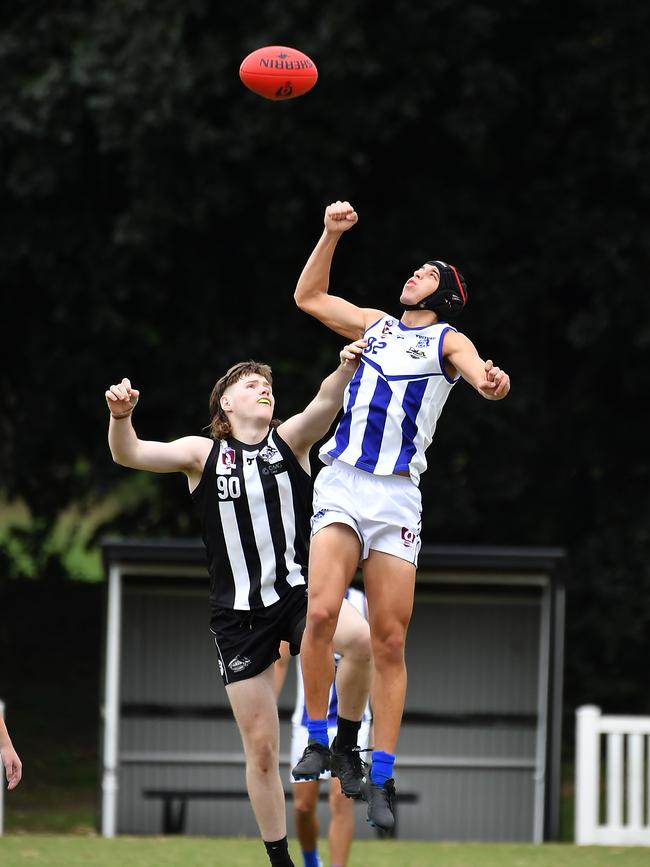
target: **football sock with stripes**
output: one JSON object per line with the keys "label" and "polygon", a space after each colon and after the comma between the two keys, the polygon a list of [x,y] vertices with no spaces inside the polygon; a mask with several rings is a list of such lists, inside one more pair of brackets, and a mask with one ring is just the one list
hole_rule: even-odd
{"label": "football sock with stripes", "polygon": [[395,759],[395,755],[377,750],[372,752],[372,764],[370,776],[372,782],[377,785],[382,786],[389,779],[393,776],[393,767]]}
{"label": "football sock with stripes", "polygon": [[336,745],[338,749],[350,749],[358,745],[358,735],[362,721],[352,721],[338,716],[337,719]]}
{"label": "football sock with stripes", "polygon": [[288,843],[286,836],[277,841],[271,842],[263,841],[272,867],[295,867],[294,863],[291,858],[288,851]]}
{"label": "football sock with stripes", "polygon": [[308,719],[307,725],[309,741],[316,741],[324,746],[329,747],[328,730],[327,719],[317,720]]}

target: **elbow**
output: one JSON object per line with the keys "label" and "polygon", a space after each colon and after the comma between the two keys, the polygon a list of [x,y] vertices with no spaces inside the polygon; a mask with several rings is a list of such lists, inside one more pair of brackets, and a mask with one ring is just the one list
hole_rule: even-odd
{"label": "elbow", "polygon": [[303,311],[306,311],[307,304],[304,291],[303,292],[298,286],[294,292],[294,300],[298,308]]}
{"label": "elbow", "polygon": [[314,316],[318,316],[319,303],[326,291],[326,286],[325,290],[313,289],[315,288],[301,287],[299,283],[294,292],[294,301],[300,310]]}
{"label": "elbow", "polygon": [[118,451],[111,448],[111,455],[113,462],[119,466],[125,467],[129,466],[124,456],[119,453]]}

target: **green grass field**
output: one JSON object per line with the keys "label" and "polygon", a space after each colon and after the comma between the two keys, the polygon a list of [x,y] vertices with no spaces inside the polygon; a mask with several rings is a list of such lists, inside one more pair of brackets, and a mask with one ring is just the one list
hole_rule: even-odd
{"label": "green grass field", "polygon": [[[259,840],[223,838],[120,837],[113,840],[91,837],[10,834],[0,839],[0,864],[4,867],[105,867],[259,867],[266,867],[268,862]],[[646,867],[650,862],[650,850],[640,848],[578,847],[563,844],[538,846],[524,845],[430,843],[394,841],[355,842],[349,867],[609,867]],[[297,867],[301,867],[302,861],[293,840],[290,848]],[[326,845],[321,845],[321,856],[326,855]]]}

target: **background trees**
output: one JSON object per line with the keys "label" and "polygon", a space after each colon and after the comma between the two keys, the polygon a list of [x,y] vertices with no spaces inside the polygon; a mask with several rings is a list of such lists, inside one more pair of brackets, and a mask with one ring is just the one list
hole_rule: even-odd
{"label": "background trees", "polygon": [[[643,2],[510,3],[394,2],[380,6],[364,0],[233,5],[197,0],[74,0],[64,3],[13,0],[0,12],[0,265],[4,287],[0,427],[0,590],[10,577],[96,577],[102,572],[94,543],[102,533],[195,534],[194,517],[181,478],[132,475],[112,465],[106,446],[103,389],[125,374],[143,390],[136,423],[141,436],[164,439],[199,430],[207,421],[207,396],[216,377],[233,361],[252,356],[272,363],[284,416],[301,407],[332,363],[340,340],[296,310],[291,297],[297,275],[320,230],[323,207],[334,198],[349,198],[360,212],[360,224],[341,243],[332,275],[332,289],[362,304],[397,310],[396,297],[406,275],[425,258],[442,257],[458,263],[469,281],[470,305],[461,324],[480,349],[511,373],[514,391],[504,405],[487,404],[462,385],[456,389],[439,427],[424,480],[424,542],[564,545],[570,554],[568,693],[572,706],[585,698],[609,707],[648,712],[644,662],[650,646],[649,462],[644,425],[650,376],[647,215],[650,196],[648,35],[650,10]],[[296,45],[316,60],[321,80],[307,97],[288,103],[268,103],[242,88],[237,65],[251,49],[271,43]]]}

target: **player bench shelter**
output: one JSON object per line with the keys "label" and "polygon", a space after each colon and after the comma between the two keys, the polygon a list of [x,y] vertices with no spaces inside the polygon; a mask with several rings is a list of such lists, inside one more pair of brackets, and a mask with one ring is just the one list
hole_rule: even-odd
{"label": "player bench shelter", "polygon": [[[421,551],[414,610],[407,646],[409,685],[398,753],[398,834],[406,839],[540,842],[558,837],[564,617],[563,550],[555,548],[425,546]],[[218,671],[217,659],[208,625],[208,578],[201,540],[129,539],[102,543],[107,575],[104,669],[101,795],[101,830],[104,835],[172,833],[258,836],[254,818],[246,797],[243,750]],[[295,678],[292,665],[280,700],[282,772],[290,795],[288,758]],[[358,839],[372,836],[362,805],[356,807]],[[323,828],[327,817],[325,802],[318,807]],[[290,809],[289,835],[295,834]]]}

